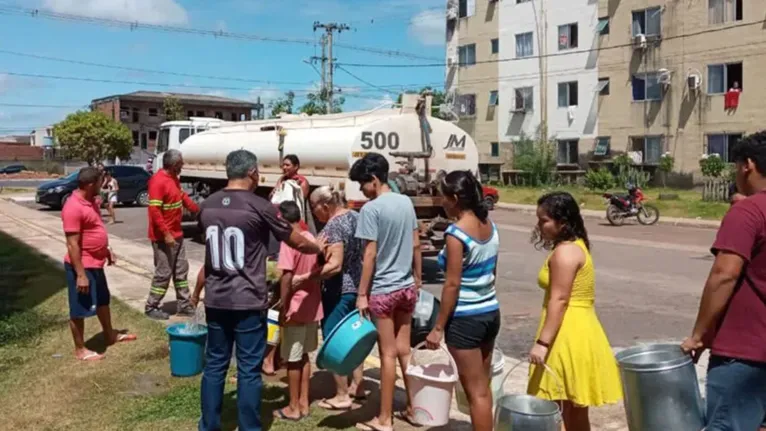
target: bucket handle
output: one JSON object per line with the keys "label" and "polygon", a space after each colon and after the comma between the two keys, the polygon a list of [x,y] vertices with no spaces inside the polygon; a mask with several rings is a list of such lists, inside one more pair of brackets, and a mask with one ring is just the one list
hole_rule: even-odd
{"label": "bucket handle", "polygon": [[[450,366],[454,369],[455,376],[459,376],[459,371],[453,357],[451,355],[444,345],[440,343],[440,349],[447,354],[447,357],[449,358]],[[425,346],[427,342],[423,341],[412,348],[412,353],[410,359],[410,364],[416,366],[417,364],[415,360],[415,352],[421,350],[421,347]]]}
{"label": "bucket handle", "polygon": [[[547,364],[543,363],[544,371],[549,373],[554,379],[561,394],[564,394],[564,389],[560,379],[558,376]],[[501,387],[504,388],[507,380],[513,371],[523,363],[529,363],[528,361],[520,360],[508,371],[502,381]],[[559,409],[559,413],[562,414],[563,412],[563,399],[558,401],[554,401]]]}

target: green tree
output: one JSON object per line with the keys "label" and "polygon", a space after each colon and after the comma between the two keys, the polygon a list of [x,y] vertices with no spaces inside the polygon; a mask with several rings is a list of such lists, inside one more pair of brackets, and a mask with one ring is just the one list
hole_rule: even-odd
{"label": "green tree", "polygon": [[667,187],[666,186],[666,181],[667,177],[672,171],[674,167],[675,160],[669,152],[667,152],[661,156],[660,161],[658,168],[659,172],[662,174],[662,178],[663,188]]}
{"label": "green tree", "polygon": [[185,120],[186,117],[183,106],[182,106],[177,98],[173,96],[168,96],[164,99],[163,108],[165,117],[165,121],[170,121]]}
{"label": "green tree", "polygon": [[276,118],[280,114],[292,114],[293,110],[295,95],[292,91],[286,92],[284,97],[273,100],[269,102],[268,107],[271,111],[270,118]]}
{"label": "green tree", "polygon": [[[443,91],[435,90],[428,86],[423,88],[418,92],[411,90],[404,91],[407,94],[422,94],[425,92],[430,92],[432,95],[432,109],[431,116],[438,118],[445,120],[449,120],[446,116],[442,114],[439,107],[445,103],[445,94]],[[397,99],[397,103],[400,104],[402,103],[402,95],[400,94]]]}
{"label": "green tree", "polygon": [[133,148],[132,132],[123,124],[115,121],[98,111],[79,111],[67,116],[66,119],[54,126],[54,132],[61,147],[69,157],[86,161],[90,166],[106,159],[112,159],[116,157],[123,158],[128,158]]}
{"label": "green tree", "polygon": [[[327,106],[329,99],[329,94],[325,90],[321,90],[317,93],[308,93],[306,96],[306,102],[299,108],[299,112],[311,115],[320,115],[327,114]],[[342,105],[346,102],[344,97],[333,98],[333,108],[331,113],[338,113],[342,112]]]}
{"label": "green tree", "polygon": [[553,185],[556,181],[556,148],[553,142],[546,138],[542,130],[538,130],[536,138],[533,139],[526,136],[522,136],[519,141],[514,143],[514,152],[513,168],[524,172],[524,177],[530,181],[528,185],[535,186],[546,186]]}

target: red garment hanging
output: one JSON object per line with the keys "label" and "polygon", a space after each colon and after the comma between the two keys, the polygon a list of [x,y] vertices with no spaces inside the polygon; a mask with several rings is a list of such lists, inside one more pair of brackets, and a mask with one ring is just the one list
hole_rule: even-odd
{"label": "red garment hanging", "polygon": [[732,89],[725,94],[725,110],[738,109],[740,95],[741,91]]}

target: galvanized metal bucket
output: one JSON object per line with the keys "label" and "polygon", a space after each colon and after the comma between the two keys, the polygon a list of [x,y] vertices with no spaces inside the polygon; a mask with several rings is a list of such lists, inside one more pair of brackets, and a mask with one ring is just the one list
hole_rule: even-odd
{"label": "galvanized metal bucket", "polygon": [[616,354],[621,373],[625,407],[629,431],[700,431],[704,426],[704,407],[699,388],[696,370],[691,357],[683,352],[678,344],[653,344],[633,347]]}
{"label": "galvanized metal bucket", "polygon": [[[524,394],[522,395],[505,395],[496,401],[495,410],[495,431],[560,431],[562,422],[561,409],[556,402],[540,399],[530,395]],[[546,372],[550,373],[556,381],[561,393],[563,393],[563,387],[559,378],[547,365],[543,365]],[[520,362],[510,369],[503,380],[503,386],[513,370],[524,362]]]}

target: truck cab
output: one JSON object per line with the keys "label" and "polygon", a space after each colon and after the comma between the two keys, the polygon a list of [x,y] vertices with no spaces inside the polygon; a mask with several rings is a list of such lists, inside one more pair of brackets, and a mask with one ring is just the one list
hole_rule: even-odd
{"label": "truck cab", "polygon": [[192,117],[188,120],[170,121],[161,124],[154,159],[153,172],[157,172],[161,167],[162,154],[169,149],[173,149],[180,150],[182,143],[191,136],[211,129],[217,128],[230,122],[215,118],[196,117]]}

